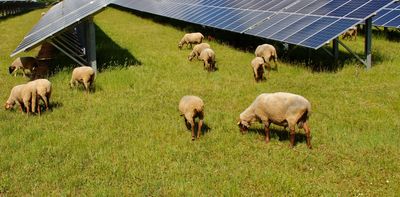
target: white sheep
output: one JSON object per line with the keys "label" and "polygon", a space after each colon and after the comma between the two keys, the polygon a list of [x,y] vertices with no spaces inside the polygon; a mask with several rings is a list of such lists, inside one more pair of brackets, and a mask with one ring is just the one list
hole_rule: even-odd
{"label": "white sheep", "polygon": [[32,71],[37,64],[36,59],[37,58],[31,57],[17,57],[12,63],[9,68],[9,73],[12,74],[13,72],[15,77],[17,73],[16,71],[18,70],[22,70],[23,74],[23,76],[26,76],[25,70],[27,69],[30,70],[31,73]]}
{"label": "white sheep", "polygon": [[[265,79],[263,75],[264,71],[264,64],[265,64],[264,60],[260,57],[256,57],[251,61],[251,65],[253,70],[253,74],[256,82],[261,81]],[[269,79],[269,69],[267,75]]]}
{"label": "white sheep", "polygon": [[349,37],[349,40],[353,40],[353,37],[356,42],[357,38],[357,27],[353,26],[354,27],[351,27],[343,34],[342,39],[348,39]]}
{"label": "white sheep", "polygon": [[181,40],[178,44],[178,48],[181,49],[185,43],[186,45],[192,47],[192,44],[197,44],[201,43],[204,37],[201,33],[197,32],[195,33],[189,33],[185,34]]}
{"label": "white sheep", "polygon": [[245,111],[241,113],[238,124],[242,133],[246,133],[252,122],[259,121],[263,123],[265,127],[265,132],[266,136],[265,140],[267,144],[270,139],[270,134],[269,127],[271,123],[273,123],[280,126],[289,127],[290,131],[290,144],[293,148],[295,137],[295,125],[297,124],[299,128],[304,128],[306,135],[306,139],[308,148],[311,148],[310,128],[307,121],[311,111],[311,105],[309,101],[302,96],[290,93],[280,92],[275,93],[266,93],[259,95]]}
{"label": "white sheep", "polygon": [[255,51],[255,56],[257,57],[261,57],[263,58],[265,63],[266,63],[265,65],[269,70],[271,67],[270,62],[271,58],[274,62],[276,70],[278,68],[277,63],[277,53],[275,47],[269,44],[264,44],[258,46]]}
{"label": "white sheep", "polygon": [[189,54],[188,59],[190,62],[193,58],[197,57],[198,59],[201,52],[202,51],[207,48],[211,48],[209,44],[207,43],[202,43],[195,45],[193,48],[192,52]]}
{"label": "white sheep", "polygon": [[[39,103],[40,99],[44,102],[46,110],[47,112],[49,109],[50,99],[52,91],[52,85],[50,81],[46,79],[37,79],[35,80],[27,83],[27,84],[35,88],[35,90],[32,95],[32,112],[35,112],[35,109],[37,105],[37,109],[40,116],[41,112],[41,111]],[[36,102],[37,100],[37,104],[36,106]]]}
{"label": "white sheep", "polygon": [[179,104],[179,109],[180,113],[184,118],[185,124],[189,129],[189,125],[191,129],[192,139],[193,140],[195,140],[195,133],[194,129],[195,125],[195,118],[199,118],[197,135],[197,139],[199,139],[203,123],[204,115],[204,103],[201,98],[200,98],[196,96],[192,96],[188,95],[190,96],[183,96],[180,101]]}
{"label": "white sheep", "polygon": [[202,50],[199,56],[199,60],[200,58],[203,62],[204,69],[208,70],[206,71],[211,71],[215,70],[215,64],[216,62],[215,57],[215,53],[212,49],[208,48],[207,48],[203,50]]}
{"label": "white sheep", "polygon": [[93,84],[95,79],[95,72],[93,68],[86,66],[82,66],[74,69],[72,73],[72,77],[70,82],[70,86],[73,87],[77,84],[75,83],[82,83],[84,86],[87,92],[89,92],[90,88]]}
{"label": "white sheep", "polygon": [[34,91],[35,91],[34,87],[31,86],[27,84],[23,84],[15,86],[12,89],[9,97],[5,104],[5,109],[8,110],[13,108],[16,102],[18,102],[20,106],[20,110],[23,114],[23,105],[25,108],[27,113],[29,114],[30,110],[30,105]]}

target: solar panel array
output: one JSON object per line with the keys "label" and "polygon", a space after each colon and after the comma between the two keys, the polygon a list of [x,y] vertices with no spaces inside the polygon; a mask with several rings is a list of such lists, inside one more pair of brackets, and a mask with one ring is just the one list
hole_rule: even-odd
{"label": "solar panel array", "polygon": [[24,39],[11,55],[12,56],[20,52],[28,49],[38,44],[45,39],[55,35],[60,32],[78,22],[82,19],[93,14],[110,4],[108,0],[65,0],[58,3],[49,10],[33,28]]}
{"label": "solar panel array", "polygon": [[400,28],[400,3],[396,2],[390,5],[378,12],[378,13],[373,19],[373,24],[377,26],[392,27],[396,28]]}
{"label": "solar panel array", "polygon": [[62,31],[88,16],[93,14],[109,4],[114,4],[122,7],[176,19],[202,25],[230,31],[252,35],[316,49],[322,46],[326,42],[338,36],[352,26],[360,23],[395,0],[65,0],[52,7],[33,29],[29,33],[13,53],[12,56],[22,51],[30,48],[38,44],[42,41]]}
{"label": "solar panel array", "polygon": [[114,4],[131,9],[176,19],[202,25],[256,36],[316,49],[324,45],[324,43],[338,36],[351,27],[362,22],[373,15],[377,11],[390,4],[394,0],[115,0]]}

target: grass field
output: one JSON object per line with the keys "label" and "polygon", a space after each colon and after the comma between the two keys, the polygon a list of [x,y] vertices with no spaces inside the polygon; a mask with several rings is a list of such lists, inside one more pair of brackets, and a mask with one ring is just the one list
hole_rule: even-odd
{"label": "grass field", "polygon": [[[159,23],[147,18],[113,8],[108,8],[94,17],[97,28],[97,56],[101,70],[96,79],[96,92],[87,95],[80,89],[70,89],[68,85],[72,68],[66,61],[49,80],[53,83],[52,111],[45,112],[42,116],[28,116],[20,113],[16,107],[14,111],[0,110],[0,195],[20,196],[24,195],[47,196],[51,195],[152,196],[398,196],[400,192],[400,93],[400,43],[374,34],[373,45],[374,66],[371,70],[366,71],[353,59],[346,60],[343,66],[333,72],[317,72],[301,63],[294,63],[281,59],[279,63],[279,71],[271,71],[271,80],[255,84],[250,66],[253,55],[252,51],[242,51],[218,41],[209,42],[216,53],[218,71],[209,74],[202,69],[202,63],[197,61],[189,62],[186,58],[190,50],[178,50],[177,43],[185,32],[167,23]],[[303,132],[297,134],[295,149],[289,149],[288,133],[280,127],[273,127],[271,143],[264,144],[261,124],[254,124],[250,133],[241,135],[235,122],[240,114],[260,93],[282,91],[301,94],[311,102],[313,111],[310,118],[313,150],[307,149]],[[43,9],[0,21],[0,101],[5,103],[13,86],[28,81],[21,76],[15,77],[8,75],[8,67],[12,60],[9,56],[26,34],[38,20]],[[186,129],[177,109],[180,97],[191,94],[200,96],[205,102],[205,123],[210,129],[197,141],[191,142],[190,131]],[[363,52],[362,36],[355,42],[346,41],[358,54]],[[36,50],[21,55],[36,55]]]}

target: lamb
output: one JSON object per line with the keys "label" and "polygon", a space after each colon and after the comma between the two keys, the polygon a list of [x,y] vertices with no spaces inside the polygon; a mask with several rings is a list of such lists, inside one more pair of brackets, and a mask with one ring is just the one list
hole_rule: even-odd
{"label": "lamb", "polygon": [[204,37],[201,33],[197,32],[195,33],[191,33],[185,34],[181,40],[178,44],[178,48],[181,49],[185,43],[188,47],[190,44],[190,49],[192,46],[192,44],[197,44],[202,43],[202,41]]}
{"label": "lamb", "polygon": [[202,51],[207,48],[211,48],[209,44],[207,43],[202,43],[195,45],[193,48],[192,52],[189,54],[188,59],[190,61],[195,57],[199,58],[199,56],[201,52]]}
{"label": "lamb", "polygon": [[356,42],[357,38],[357,27],[353,26],[354,27],[351,27],[343,34],[342,39],[345,39],[350,38],[350,40],[353,40],[353,37]]}
{"label": "lamb", "polygon": [[278,68],[277,63],[277,53],[275,47],[271,45],[267,44],[263,44],[258,46],[255,51],[255,56],[258,57],[262,57],[265,63],[267,63],[264,65],[268,68],[266,69],[270,69],[271,67],[270,63],[269,63],[271,59],[273,60],[275,65],[275,69],[277,69]]}
{"label": "lamb", "polygon": [[180,101],[179,104],[179,109],[180,113],[184,118],[185,124],[189,129],[189,125],[191,129],[192,139],[193,140],[195,140],[195,133],[194,129],[195,125],[195,118],[199,118],[197,135],[197,139],[199,139],[203,123],[204,115],[204,103],[201,98],[200,98],[196,96],[192,96],[188,95],[190,96],[183,96]]}
{"label": "lamb", "polygon": [[26,83],[32,87],[34,87],[34,91],[35,90],[32,95],[32,112],[35,112],[36,102],[37,101],[38,101],[37,108],[39,115],[41,114],[41,111],[39,103],[40,99],[44,102],[46,110],[47,112],[49,109],[50,98],[52,91],[52,85],[50,81],[46,79],[39,79]]}
{"label": "lamb", "polygon": [[86,66],[82,66],[74,69],[72,73],[72,77],[70,82],[70,86],[73,87],[77,84],[75,83],[82,83],[84,86],[87,92],[89,92],[90,88],[93,84],[95,79],[95,72],[93,68]]}
{"label": "lamb", "polygon": [[[265,79],[263,75],[264,71],[264,67],[263,69],[264,64],[265,64],[263,59],[260,57],[256,57],[251,61],[251,65],[253,70],[253,74],[256,82],[257,82],[261,81]],[[268,74],[267,75],[269,79],[269,68],[268,70]]]}
{"label": "lamb", "polygon": [[18,57],[18,58],[14,60],[9,68],[9,73],[12,74],[13,72],[15,77],[17,73],[16,71],[21,69],[25,78],[26,75],[25,70],[27,69],[31,71],[32,73],[33,68],[37,66],[36,58],[32,57]]}
{"label": "lamb", "polygon": [[216,64],[215,57],[215,53],[212,49],[208,48],[207,48],[200,52],[199,59],[203,60],[203,65],[205,70],[206,69],[207,71],[211,71],[215,70],[215,62]]}
{"label": "lamb", "polygon": [[16,102],[18,102],[20,106],[20,110],[22,113],[24,112],[23,107],[24,106],[26,110],[27,114],[29,114],[30,110],[30,103],[32,99],[33,94],[35,90],[31,85],[26,84],[23,84],[15,86],[12,89],[9,97],[5,104],[5,109],[8,110],[13,108]]}
{"label": "lamb", "polygon": [[311,105],[309,101],[302,96],[290,93],[280,92],[275,93],[266,93],[259,95],[247,109],[240,114],[238,125],[242,133],[246,133],[251,123],[257,120],[264,124],[266,137],[265,140],[267,144],[270,140],[270,132],[269,127],[271,123],[273,123],[280,126],[289,127],[290,131],[290,146],[293,147],[295,139],[295,125],[297,124],[299,128],[305,128],[307,145],[311,150],[311,145],[310,128],[308,124],[308,119],[311,112]]}

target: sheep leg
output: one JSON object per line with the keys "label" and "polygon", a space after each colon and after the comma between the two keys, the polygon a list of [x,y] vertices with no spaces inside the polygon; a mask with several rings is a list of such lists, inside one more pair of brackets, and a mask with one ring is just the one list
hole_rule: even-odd
{"label": "sheep leg", "polygon": [[295,137],[295,128],[294,127],[290,127],[290,147],[293,148],[294,147]]}
{"label": "sheep leg", "polygon": [[197,135],[197,139],[199,139],[200,136],[202,131],[201,130],[203,123],[203,119],[204,115],[202,112],[199,116],[198,129]]}
{"label": "sheep leg", "polygon": [[193,117],[190,121],[191,127],[191,129],[192,141],[196,140],[195,139],[195,133],[194,129],[195,123],[194,125],[194,121]]}
{"label": "sheep leg", "polygon": [[270,128],[269,130],[270,123],[268,122],[264,124],[265,128],[265,136],[266,134],[265,141],[267,143],[269,143],[270,139]]}
{"label": "sheep leg", "polygon": [[85,81],[83,82],[87,93],[89,93],[89,83]]}
{"label": "sheep leg", "polygon": [[265,63],[265,67],[267,71],[267,79],[269,79],[270,72],[271,68],[270,63]]}
{"label": "sheep leg", "polygon": [[312,149],[311,140],[310,131],[310,127],[309,127],[307,122],[305,122],[304,124],[303,122],[303,127],[306,133],[306,137],[307,147],[310,149]]}

